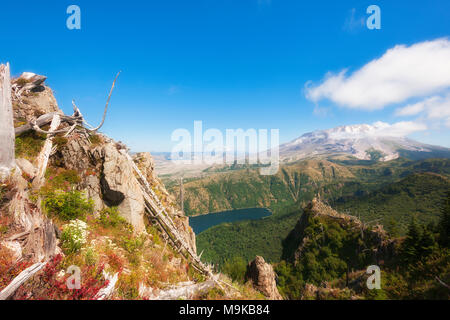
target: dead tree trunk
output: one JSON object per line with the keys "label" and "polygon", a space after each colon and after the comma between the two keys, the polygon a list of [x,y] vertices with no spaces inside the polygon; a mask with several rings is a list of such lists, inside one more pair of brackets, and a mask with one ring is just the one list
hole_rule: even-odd
{"label": "dead tree trunk", "polygon": [[15,139],[11,93],[10,70],[9,64],[3,65],[0,65],[0,181],[4,180],[9,175],[10,171],[14,166],[15,152]]}
{"label": "dead tree trunk", "polygon": [[[44,182],[48,161],[52,150],[53,142],[53,135],[48,135],[44,145],[41,152],[38,157],[38,173],[36,177],[33,182],[33,186],[37,191],[41,187]],[[61,122],[60,117],[57,113],[53,117],[49,131],[51,133],[56,131]]]}

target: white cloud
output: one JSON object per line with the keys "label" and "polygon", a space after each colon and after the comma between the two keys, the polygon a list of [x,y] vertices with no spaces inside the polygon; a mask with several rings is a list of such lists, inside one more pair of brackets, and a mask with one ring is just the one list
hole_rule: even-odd
{"label": "white cloud", "polygon": [[314,107],[313,114],[319,117],[324,117],[328,116],[330,111],[329,108],[321,107],[318,105],[317,105]]}
{"label": "white cloud", "polygon": [[[400,103],[415,97],[423,97],[442,92],[450,87],[450,41],[445,38],[415,44],[411,46],[398,45],[386,52],[383,56],[368,63],[358,70],[349,75],[346,69],[337,74],[327,74],[324,80],[318,85],[306,85],[306,97],[315,102],[324,99],[328,99],[339,105],[350,108],[369,110],[381,109],[391,104]],[[421,107],[416,105],[416,109],[411,108],[408,112],[414,112]]]}
{"label": "white cloud", "polygon": [[340,128],[332,133],[332,138],[337,140],[342,139],[352,139],[356,138],[360,139],[367,138],[392,137],[404,137],[415,132],[422,131],[427,129],[427,125],[417,122],[407,121],[403,121],[391,124],[384,122],[379,121],[369,125],[366,124],[362,125],[345,126]]}
{"label": "white cloud", "polygon": [[434,96],[418,102],[414,104],[408,105],[404,107],[397,110],[395,114],[398,116],[406,116],[421,115],[425,116],[428,120],[437,121],[442,120],[447,127],[450,127],[450,93],[446,93],[448,94],[444,96]]}
{"label": "white cloud", "polygon": [[395,113],[398,116],[409,116],[416,115],[423,111],[426,107],[428,105],[431,103],[435,102],[440,97],[433,96],[433,97],[425,99],[425,100],[412,104],[408,105],[397,110]]}
{"label": "white cloud", "polygon": [[390,124],[379,121],[373,124],[375,129],[372,133],[372,135],[379,136],[403,137],[404,137],[415,132],[427,130],[427,126],[425,124],[411,121],[403,121],[392,124]]}

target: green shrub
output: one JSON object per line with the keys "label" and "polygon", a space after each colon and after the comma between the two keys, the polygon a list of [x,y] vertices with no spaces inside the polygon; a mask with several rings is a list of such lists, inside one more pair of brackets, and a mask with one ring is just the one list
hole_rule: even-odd
{"label": "green shrub", "polygon": [[66,137],[60,136],[55,136],[53,139],[53,143],[57,145],[59,147],[65,146],[68,142],[68,139]]}
{"label": "green shrub", "polygon": [[91,134],[89,138],[92,145],[95,146],[101,144],[103,140],[100,136],[96,134]]}
{"label": "green shrub", "polygon": [[131,238],[126,238],[122,239],[121,244],[121,245],[128,253],[132,254],[139,250],[143,248],[144,244],[144,240],[142,237],[138,237],[134,238],[135,237],[129,237]]}
{"label": "green shrub", "polygon": [[83,193],[79,191],[74,190],[66,192],[60,191],[59,190],[54,192],[50,192],[46,194],[43,203],[46,210],[50,215],[60,218],[63,220],[85,219],[86,215],[93,212],[94,208],[93,200],[86,199]]}
{"label": "green shrub", "polygon": [[159,245],[163,244],[159,236],[159,232],[157,228],[154,226],[149,225],[146,229],[147,233],[148,233],[153,236],[152,237],[153,243]]}
{"label": "green shrub", "polygon": [[2,235],[2,236],[6,234],[7,234],[8,230],[9,232],[9,227],[5,225],[0,225],[0,235]]}
{"label": "green shrub", "polygon": [[102,210],[98,219],[97,220],[102,226],[106,228],[109,227],[116,227],[122,225],[126,225],[128,224],[126,220],[122,217],[119,214],[118,208],[116,207],[111,207]]}
{"label": "green shrub", "polygon": [[38,133],[34,131],[29,131],[15,138],[15,152],[16,158],[25,158],[31,160],[33,160],[40,152],[46,139],[45,135]]}
{"label": "green shrub", "polygon": [[18,78],[15,82],[19,87],[22,87],[29,83],[30,81],[26,79],[22,78]]}
{"label": "green shrub", "polygon": [[46,180],[46,184],[44,188],[44,193],[46,189],[47,190],[53,190],[60,189],[65,190],[69,188],[74,185],[78,184],[81,180],[76,170],[69,170],[61,168],[55,168],[49,167],[46,172],[45,176]]}
{"label": "green shrub", "polygon": [[231,277],[233,281],[236,281],[240,283],[244,283],[245,279],[245,275],[247,267],[247,264],[245,260],[241,257],[235,257],[233,258],[225,261],[224,266],[223,264],[222,270],[223,272]]}
{"label": "green shrub", "polygon": [[88,247],[85,252],[84,255],[85,263],[88,265],[95,265],[95,263],[97,260],[97,255],[93,247]]}

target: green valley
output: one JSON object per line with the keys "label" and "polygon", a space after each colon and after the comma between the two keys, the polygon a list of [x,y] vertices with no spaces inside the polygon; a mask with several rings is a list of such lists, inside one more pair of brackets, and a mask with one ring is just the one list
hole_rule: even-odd
{"label": "green valley", "polygon": [[[223,264],[226,260],[238,256],[248,261],[256,255],[260,255],[272,262],[280,261],[282,253],[282,242],[292,229],[302,213],[302,208],[317,195],[325,202],[343,212],[360,217],[366,223],[376,220],[384,225],[387,231],[400,235],[405,234],[411,219],[415,217],[422,223],[437,223],[440,206],[450,188],[450,161],[446,159],[431,159],[416,161],[404,159],[382,162],[335,158],[327,159],[310,159],[282,166],[275,176],[260,176],[256,169],[248,169],[219,173],[200,179],[185,183],[185,210],[187,214],[201,214],[215,211],[256,207],[266,207],[273,211],[273,216],[257,221],[244,221],[216,226],[197,235],[197,245],[200,251],[204,250],[203,260]],[[177,195],[178,188],[171,191]]]}

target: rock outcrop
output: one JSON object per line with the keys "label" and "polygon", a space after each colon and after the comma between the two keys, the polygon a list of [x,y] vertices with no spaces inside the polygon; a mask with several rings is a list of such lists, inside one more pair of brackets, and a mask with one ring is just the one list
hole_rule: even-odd
{"label": "rock outcrop", "polygon": [[277,288],[276,283],[276,275],[271,265],[265,262],[264,258],[257,256],[254,260],[249,263],[247,267],[246,280],[250,280],[255,288],[259,291],[270,300],[283,300]]}
{"label": "rock outcrop", "polygon": [[374,253],[374,261],[383,260],[392,258],[395,254],[395,244],[389,237],[381,225],[376,225],[372,227],[366,225],[356,217],[340,213],[335,210],[315,197],[304,209],[304,213],[299,220],[295,227],[284,241],[282,259],[288,261],[295,262],[299,260],[303,252],[303,250],[308,244],[310,239],[305,236],[305,230],[309,225],[308,220],[310,216],[316,217],[320,217],[324,219],[330,219],[337,222],[341,225],[348,229],[359,230],[362,234],[368,244],[377,249]]}
{"label": "rock outcrop", "polygon": [[62,112],[59,108],[52,90],[47,86],[45,86],[46,76],[37,75],[33,73],[25,72],[18,78],[12,80],[13,98],[14,102],[13,103],[14,116],[16,123],[21,122],[25,123],[42,115],[53,112],[57,112],[62,114]]}
{"label": "rock outcrop", "polygon": [[[118,207],[120,213],[128,222],[132,224],[136,232],[141,232],[145,230],[145,210],[143,194],[132,167],[125,154],[127,151],[124,146],[101,134],[97,134],[95,144],[91,144],[85,136],[76,136],[68,138],[63,145],[60,145],[51,159],[53,165],[77,171],[82,179],[77,188],[85,191],[88,197],[93,200],[97,212],[112,206]],[[146,178],[152,188],[157,194],[170,213],[175,217],[175,222],[181,232],[186,235],[187,240],[192,248],[195,249],[195,236],[189,226],[188,219],[178,211],[174,200],[169,194],[162,183],[155,174],[153,160],[149,153],[137,153],[133,159]]]}

